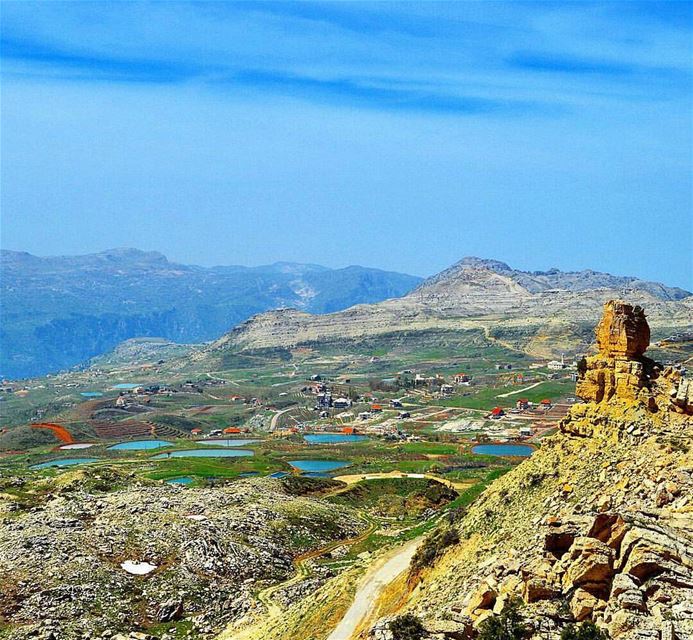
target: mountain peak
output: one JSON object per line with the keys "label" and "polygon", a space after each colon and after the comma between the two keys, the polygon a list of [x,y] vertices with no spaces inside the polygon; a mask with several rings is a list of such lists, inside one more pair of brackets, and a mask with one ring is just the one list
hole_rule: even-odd
{"label": "mountain peak", "polygon": [[511,267],[507,264],[498,260],[482,258],[474,256],[467,256],[456,263],[452,268],[461,267],[481,268],[496,272],[505,272],[512,271]]}

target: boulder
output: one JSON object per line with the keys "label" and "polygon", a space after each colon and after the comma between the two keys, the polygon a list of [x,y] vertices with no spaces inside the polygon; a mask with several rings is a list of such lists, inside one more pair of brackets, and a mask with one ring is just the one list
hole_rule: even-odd
{"label": "boulder", "polygon": [[575,591],[570,601],[569,606],[571,612],[574,618],[579,622],[587,619],[591,617],[593,612],[597,606],[599,601],[596,597],[584,589],[578,588]]}
{"label": "boulder", "polygon": [[610,581],[613,574],[613,550],[606,544],[596,539],[587,537],[578,537],[569,551],[569,565],[564,576],[564,585],[605,585]]}
{"label": "boulder", "polygon": [[182,618],[183,612],[183,604],[182,600],[169,600],[161,605],[158,610],[157,616],[158,622],[169,622],[179,620]]}

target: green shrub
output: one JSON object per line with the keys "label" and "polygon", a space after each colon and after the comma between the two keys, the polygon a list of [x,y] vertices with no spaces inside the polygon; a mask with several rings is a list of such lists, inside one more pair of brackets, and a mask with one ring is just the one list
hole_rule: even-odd
{"label": "green shrub", "polygon": [[521,640],[529,635],[530,631],[523,621],[520,612],[522,603],[519,598],[507,600],[500,614],[486,619],[479,626],[479,631],[478,640]]}
{"label": "green shrub", "polygon": [[423,568],[432,565],[436,558],[442,555],[446,548],[458,543],[460,539],[458,532],[455,528],[449,527],[437,529],[427,537],[417,550],[411,561],[411,568],[415,571]]}
{"label": "green shrub", "polygon": [[425,629],[419,618],[409,613],[407,613],[392,620],[388,626],[393,635],[395,640],[422,640],[427,634]]}
{"label": "green shrub", "polygon": [[567,625],[562,631],[560,636],[561,640],[608,640],[608,634],[604,631],[600,630],[594,623],[586,621],[579,626],[572,624]]}

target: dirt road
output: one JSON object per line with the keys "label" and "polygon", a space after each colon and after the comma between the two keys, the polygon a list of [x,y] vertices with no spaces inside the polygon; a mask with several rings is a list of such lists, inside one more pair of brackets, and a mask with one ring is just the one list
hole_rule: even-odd
{"label": "dirt road", "polygon": [[495,396],[498,398],[505,398],[513,395],[517,395],[527,391],[536,387],[542,384],[547,381],[540,381],[524,388]]}
{"label": "dirt road", "polygon": [[423,538],[417,538],[388,553],[377,561],[368,571],[359,584],[354,600],[344,616],[327,640],[349,640],[361,624],[372,611],[383,589],[399,575],[408,568],[410,561]]}

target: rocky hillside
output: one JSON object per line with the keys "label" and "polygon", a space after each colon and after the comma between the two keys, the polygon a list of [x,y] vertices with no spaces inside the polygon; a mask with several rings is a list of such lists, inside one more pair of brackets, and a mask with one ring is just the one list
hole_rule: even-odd
{"label": "rocky hillside", "polygon": [[443,340],[450,332],[475,331],[482,333],[488,342],[542,356],[585,348],[591,340],[590,334],[600,307],[606,301],[626,294],[632,302],[647,306],[649,320],[660,339],[693,325],[693,297],[688,292],[658,284],[589,271],[576,273],[515,271],[503,263],[467,257],[452,267],[429,279],[404,297],[371,305],[361,305],[333,314],[318,316],[295,310],[280,310],[258,315],[230,332],[214,345],[213,349],[245,350],[293,346],[357,343],[375,339],[385,342],[406,340],[408,336],[415,341],[427,336]]}
{"label": "rocky hillside", "polygon": [[[544,440],[538,452],[499,480],[464,514],[450,525],[457,535],[438,535],[426,541],[407,579],[390,598],[398,604],[397,615],[409,610],[421,619],[431,638],[447,640],[471,639],[500,620],[510,601],[520,608],[517,627],[526,629],[523,637],[535,640],[558,639],[565,628],[590,621],[614,640],[685,640],[693,638],[693,460],[691,449],[693,430],[693,382],[671,367],[663,367],[643,355],[651,335],[643,310],[622,302],[608,302],[596,332],[599,352],[581,362],[577,393],[585,403],[574,405],[557,434]],[[375,625],[374,637],[391,639],[386,618]]]}
{"label": "rocky hillside", "polygon": [[231,621],[240,619],[256,606],[254,592],[263,584],[285,578],[293,573],[292,559],[298,554],[331,541],[355,535],[366,525],[350,509],[302,495],[283,481],[270,479],[237,481],[228,486],[207,488],[182,487],[138,480],[112,467],[68,472],[43,480],[14,477],[0,478],[0,637],[10,640],[33,638],[64,640],[95,638],[155,637],[174,638],[166,632],[166,622],[184,620],[196,637],[211,637]]}
{"label": "rocky hillside", "polygon": [[37,375],[69,367],[106,352],[122,341],[135,337],[160,337],[180,343],[205,341],[217,338],[231,327],[257,313],[281,307],[292,307],[320,314],[332,312],[360,303],[370,303],[402,295],[421,282],[417,277],[355,266],[342,269],[329,269],[315,265],[283,263],[259,267],[228,266],[208,268],[171,263],[161,253],[119,249],[85,256],[39,257],[26,253],[3,250],[0,255],[2,275],[2,330],[0,334],[0,376],[15,377]]}

